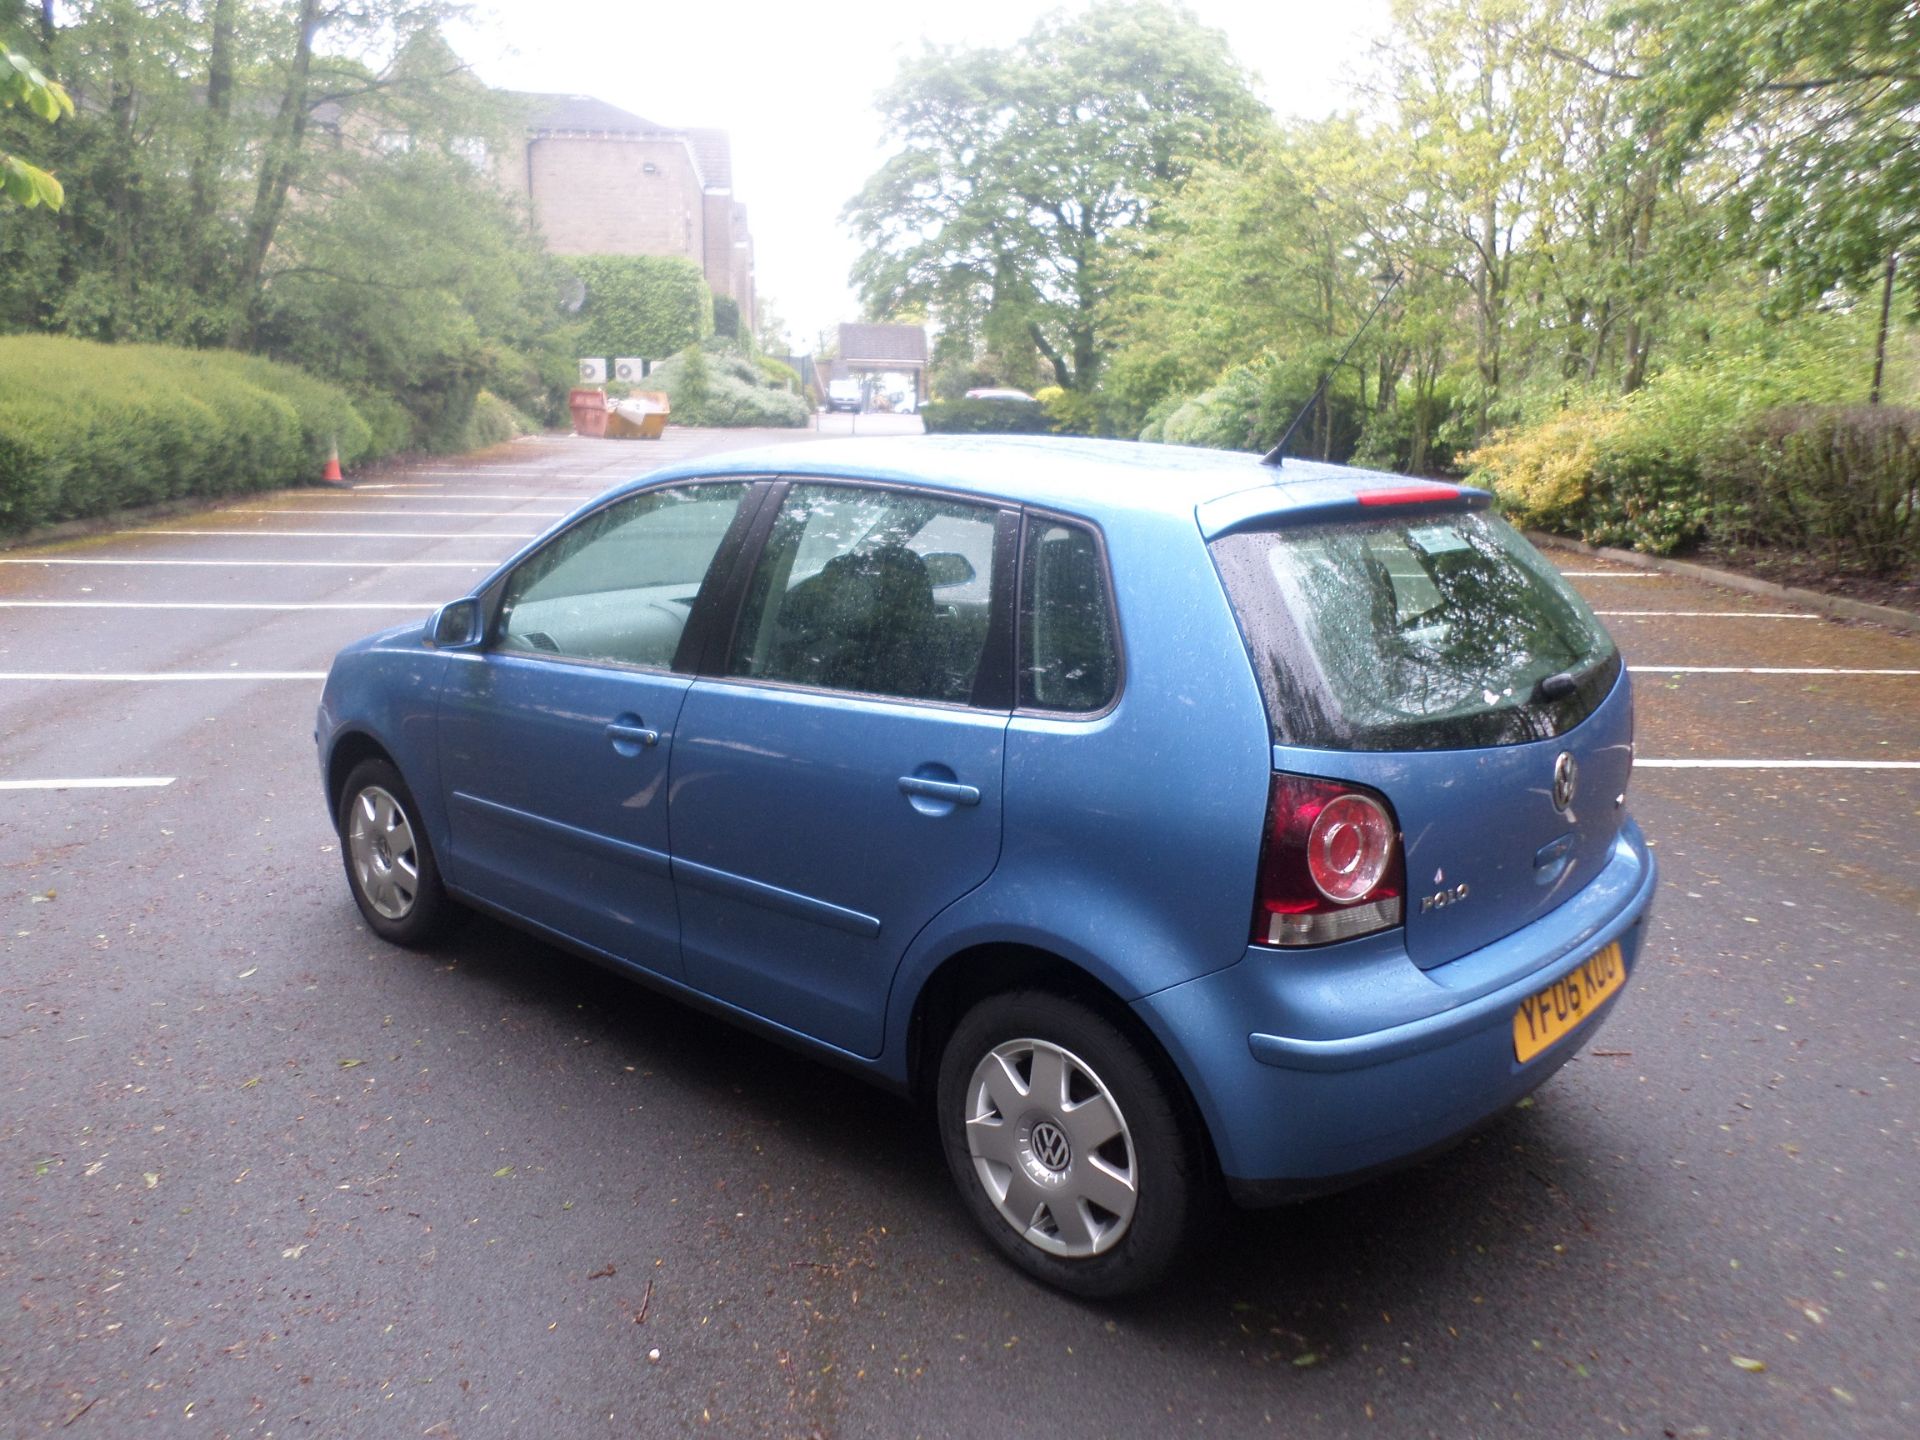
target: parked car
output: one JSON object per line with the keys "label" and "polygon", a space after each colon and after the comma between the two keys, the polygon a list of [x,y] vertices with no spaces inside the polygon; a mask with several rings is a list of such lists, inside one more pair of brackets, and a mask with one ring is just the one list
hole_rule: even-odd
{"label": "parked car", "polygon": [[1616,647],[1587,606],[1476,490],[1344,468],[1172,447],[1017,437],[938,437],[821,444],[721,455],[662,470],[597,498],[429,619],[352,644],[335,660],[316,719],[320,768],[355,901],[373,931],[403,946],[427,942],[457,903],[496,915],[652,985],[926,1101],[965,1204],[998,1248],[1031,1275],[1083,1296],[1122,1293],[1163,1277],[1220,1192],[1253,1205],[1339,1188],[1457,1139],[1533,1091],[1590,1037],[1633,973],[1655,884],[1655,861],[1625,806],[1633,749],[1632,688]]}
{"label": "parked car", "polygon": [[827,408],[830,413],[843,411],[857,413],[862,410],[864,396],[862,382],[857,379],[836,379],[828,382],[827,393]]}
{"label": "parked car", "polygon": [[964,398],[976,400],[1005,401],[1019,403],[1038,404],[1037,398],[1019,389],[1002,387],[978,387],[966,390]]}

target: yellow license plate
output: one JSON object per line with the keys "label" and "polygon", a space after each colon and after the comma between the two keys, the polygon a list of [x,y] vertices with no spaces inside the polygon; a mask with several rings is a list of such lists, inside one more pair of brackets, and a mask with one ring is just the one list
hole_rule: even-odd
{"label": "yellow license plate", "polygon": [[1518,1062],[1526,1063],[1577,1027],[1624,984],[1625,968],[1620,946],[1616,941],[1607,945],[1569,974],[1519,1003],[1512,1022],[1515,1055]]}

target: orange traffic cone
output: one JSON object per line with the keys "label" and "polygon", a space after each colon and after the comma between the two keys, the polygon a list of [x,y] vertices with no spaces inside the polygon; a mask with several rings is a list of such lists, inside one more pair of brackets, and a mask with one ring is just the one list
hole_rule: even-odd
{"label": "orange traffic cone", "polygon": [[334,484],[344,484],[337,448],[337,441],[330,443],[330,454],[323,471],[322,480],[327,483]]}

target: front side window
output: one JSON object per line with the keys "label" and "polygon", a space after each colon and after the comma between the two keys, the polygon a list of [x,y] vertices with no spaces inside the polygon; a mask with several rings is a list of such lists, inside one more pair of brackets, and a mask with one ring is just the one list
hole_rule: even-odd
{"label": "front side window", "polygon": [[645,492],[613,504],[578,523],[521,564],[509,577],[495,633],[496,649],[663,669],[671,668],[700,586],[748,488],[743,483],[716,483]]}
{"label": "front side window", "polygon": [[1075,714],[1101,710],[1111,701],[1117,685],[1119,664],[1104,569],[1097,540],[1085,527],[1036,518],[1028,523],[1022,573],[1020,616],[1020,706]]}
{"label": "front side window", "polygon": [[970,701],[988,636],[996,517],[995,508],[927,495],[843,486],[803,484],[790,489],[751,580],[730,655],[730,675],[891,697],[965,704]]}

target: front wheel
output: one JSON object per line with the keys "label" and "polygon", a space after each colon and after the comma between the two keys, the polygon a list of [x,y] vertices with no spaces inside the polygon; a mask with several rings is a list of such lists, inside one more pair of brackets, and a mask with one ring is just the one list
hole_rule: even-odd
{"label": "front wheel", "polygon": [[343,790],[338,825],[349,886],[362,915],[375,933],[392,943],[413,948],[427,944],[443,928],[449,906],[415,802],[396,768],[384,760],[369,759],[354,767]]}
{"label": "front wheel", "polygon": [[1146,1288],[1162,1277],[1180,1255],[1208,1189],[1204,1147],[1196,1128],[1132,1041],[1098,1012],[1050,992],[1016,992],[984,999],[963,1017],[943,1051],[937,1090],[938,1125],[950,1170],[976,1220],[1016,1266],[1050,1285],[1086,1297],[1114,1296]]}

